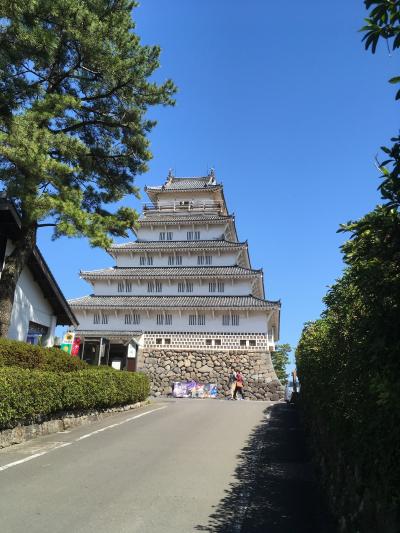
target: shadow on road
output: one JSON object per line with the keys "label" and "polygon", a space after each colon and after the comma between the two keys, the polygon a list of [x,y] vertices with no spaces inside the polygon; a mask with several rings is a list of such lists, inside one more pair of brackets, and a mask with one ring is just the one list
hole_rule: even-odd
{"label": "shadow on road", "polygon": [[238,465],[234,473],[235,480],[210,517],[208,525],[198,525],[194,530],[216,533],[333,533],[334,529],[328,516],[315,480],[312,466],[311,466],[297,412],[294,406],[282,404],[275,404],[265,410],[265,417],[262,423],[255,429],[238,457]]}

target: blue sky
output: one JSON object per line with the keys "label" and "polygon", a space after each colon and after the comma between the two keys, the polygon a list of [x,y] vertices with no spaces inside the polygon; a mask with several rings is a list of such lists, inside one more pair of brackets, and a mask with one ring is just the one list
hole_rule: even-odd
{"label": "blue sky", "polygon": [[[336,233],[340,223],[360,217],[379,202],[377,172],[373,161],[380,148],[397,132],[398,116],[394,100],[395,88],[386,81],[399,73],[398,62],[382,45],[376,55],[365,52],[359,30],[366,14],[363,1],[321,0],[274,2],[267,0],[206,0],[198,1],[168,0],[143,0],[142,5],[133,13],[143,44],[158,44],[162,47],[161,66],[155,79],[172,78],[179,88],[176,108],[155,108],[149,114],[159,122],[150,137],[154,157],[147,174],[138,177],[136,185],[161,184],[171,166],[177,176],[203,175],[211,166],[215,167],[217,179],[223,182],[229,209],[235,213],[239,239],[248,239],[253,268],[263,268],[267,299],[282,299],[281,341],[296,345],[304,322],[317,318],[323,309],[322,298],[328,287],[341,273],[343,266],[339,246],[346,237]],[[90,293],[90,286],[79,278],[78,271],[113,265],[113,261],[104,251],[91,249],[86,240],[61,239],[52,243],[50,230],[42,229],[39,236],[39,245],[67,298]],[[141,202],[127,197],[126,204],[140,209]]]}

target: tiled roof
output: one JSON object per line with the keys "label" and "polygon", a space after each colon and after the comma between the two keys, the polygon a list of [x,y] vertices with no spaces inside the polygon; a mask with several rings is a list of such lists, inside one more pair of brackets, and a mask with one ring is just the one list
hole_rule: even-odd
{"label": "tiled roof", "polygon": [[184,177],[176,178],[174,177],[166,181],[166,182],[163,186],[155,187],[145,187],[145,191],[163,191],[186,190],[205,189],[210,190],[214,190],[222,187],[220,185],[216,184],[214,179],[210,179],[210,175],[205,177]]}
{"label": "tiled roof", "polygon": [[217,249],[227,249],[247,247],[247,242],[234,242],[222,240],[201,240],[197,241],[137,241],[120,244],[113,244],[108,250],[111,254],[112,252],[125,251],[139,252],[143,251],[167,251],[173,249],[192,249],[196,250]]}
{"label": "tiled roof", "polygon": [[91,295],[69,300],[69,303],[73,309],[85,309],[91,308],[95,309],[108,308],[141,308],[154,309],[173,308],[177,309],[188,308],[192,309],[201,308],[217,309],[218,308],[240,308],[245,309],[249,308],[256,309],[280,309],[280,301],[270,301],[257,298],[251,295],[245,296],[99,296]]}
{"label": "tiled roof", "polygon": [[204,267],[200,266],[198,267],[119,267],[88,271],[81,271],[81,277],[85,279],[108,278],[145,278],[149,277],[162,279],[169,278],[204,277],[212,277],[259,276],[262,270],[255,270],[237,266],[216,266]]}
{"label": "tiled roof", "polygon": [[187,215],[186,213],[178,214],[173,213],[169,214],[164,212],[154,211],[149,211],[139,217],[139,223],[141,226],[146,225],[162,225],[172,223],[176,224],[177,223],[195,222],[216,223],[222,223],[230,220],[234,220],[234,215],[226,215],[206,214]]}

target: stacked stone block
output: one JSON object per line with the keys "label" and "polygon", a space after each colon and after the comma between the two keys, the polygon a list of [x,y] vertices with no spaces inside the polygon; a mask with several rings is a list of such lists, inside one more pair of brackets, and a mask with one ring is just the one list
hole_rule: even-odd
{"label": "stacked stone block", "polygon": [[267,400],[276,401],[283,398],[283,388],[276,375],[268,352],[261,352],[233,350],[229,351],[183,350],[153,349],[143,348],[138,355],[138,370],[145,372],[150,378],[152,386],[151,392],[155,396],[166,395],[171,393],[173,382],[194,380],[200,383],[217,383],[220,398],[230,397],[230,390],[228,382],[229,376],[232,369],[240,370],[244,377],[246,397],[253,400]]}

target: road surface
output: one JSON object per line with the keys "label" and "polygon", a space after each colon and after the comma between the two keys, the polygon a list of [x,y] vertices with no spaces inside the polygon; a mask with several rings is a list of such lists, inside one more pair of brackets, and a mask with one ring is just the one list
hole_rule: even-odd
{"label": "road surface", "polygon": [[276,533],[320,533],[330,531],[313,479],[294,408],[281,404],[271,405],[265,402],[180,399],[159,401],[140,409],[116,414],[97,423],[44,437],[0,451],[0,512],[2,533],[185,533],[204,531],[215,533]]}

